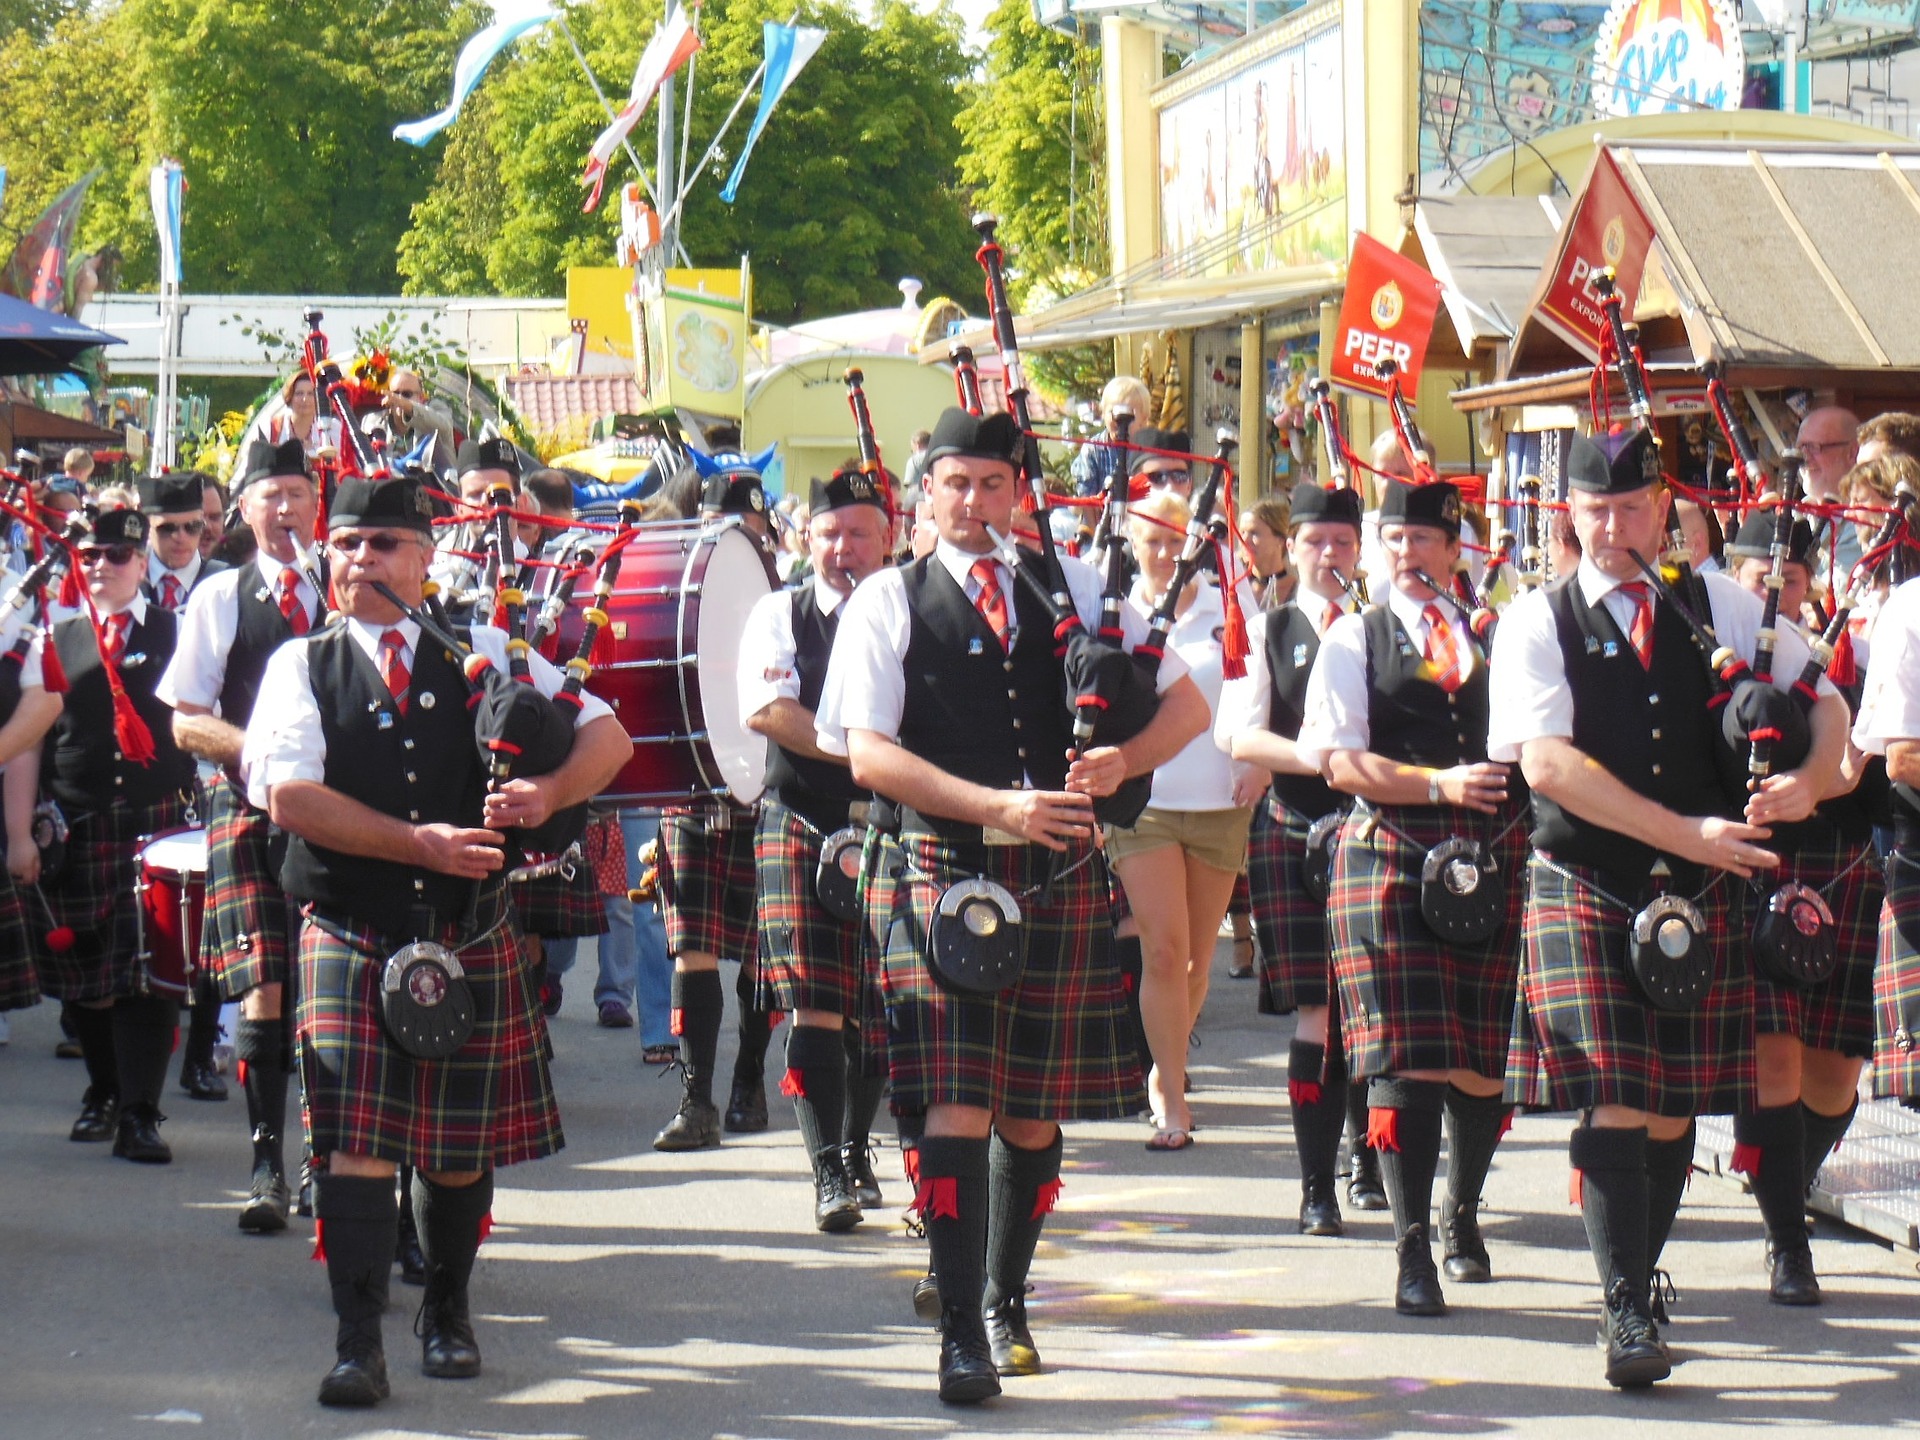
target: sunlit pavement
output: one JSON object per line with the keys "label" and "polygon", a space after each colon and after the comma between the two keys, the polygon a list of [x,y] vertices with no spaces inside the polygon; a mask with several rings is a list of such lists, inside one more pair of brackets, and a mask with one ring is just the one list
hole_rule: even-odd
{"label": "sunlit pavement", "polygon": [[[15,1014],[0,1079],[0,1437],[830,1437],[950,1435],[1600,1435],[1620,1421],[1661,1423],[1664,1439],[1775,1425],[1832,1435],[1911,1429],[1920,1392],[1920,1285],[1912,1255],[1824,1227],[1814,1247],[1828,1303],[1796,1312],[1767,1304],[1757,1212],[1739,1192],[1697,1175],[1666,1262],[1678,1286],[1675,1378],[1647,1395],[1609,1392],[1593,1342],[1598,1296],[1577,1212],[1568,1205],[1564,1118],[1523,1118],[1498,1154],[1484,1217],[1497,1283],[1448,1287],[1454,1314],[1440,1321],[1397,1318],[1387,1217],[1351,1215],[1345,1240],[1293,1234],[1298,1197],[1284,1100],[1287,1023],[1255,1016],[1251,984],[1218,978],[1195,1054],[1197,1142],[1183,1153],[1149,1154],[1142,1122],[1080,1126],[1068,1134],[1066,1186],[1035,1268],[1031,1311],[1047,1374],[1007,1381],[1005,1397],[973,1410],[946,1410],[933,1398],[934,1335],[913,1320],[907,1294],[925,1254],[897,1220],[907,1196],[890,1135],[878,1166],[890,1206],[848,1236],[824,1237],[810,1227],[811,1193],[788,1106],[773,1095],[774,1130],[691,1155],[656,1155],[646,1143],[676,1102],[678,1081],[640,1063],[638,1030],[599,1030],[582,994],[553,1027],[568,1147],[558,1158],[505,1172],[472,1289],[486,1373],[467,1383],[421,1378],[411,1326],[419,1292],[395,1280],[386,1331],[394,1398],[373,1412],[324,1412],[312,1395],[331,1358],[332,1319],[308,1221],[280,1238],[244,1237],[234,1224],[250,1162],[241,1097],[211,1105],[168,1093],[173,1166],[146,1170],[65,1139],[85,1082],[79,1062],[53,1060],[54,1007]],[[777,1082],[784,1027],[768,1067]]]}

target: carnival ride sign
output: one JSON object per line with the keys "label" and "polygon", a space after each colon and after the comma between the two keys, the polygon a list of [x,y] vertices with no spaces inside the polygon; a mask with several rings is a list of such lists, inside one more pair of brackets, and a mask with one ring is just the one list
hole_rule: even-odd
{"label": "carnival ride sign", "polygon": [[1616,117],[1698,110],[1728,110],[1740,108],[1745,68],[1737,4],[1732,0],[1615,0],[1601,24],[1596,43],[1591,98],[1600,116]]}
{"label": "carnival ride sign", "polygon": [[1387,391],[1375,368],[1383,361],[1391,361],[1403,377],[1402,385],[1410,395],[1417,390],[1419,374],[1441,299],[1442,287],[1426,269],[1363,233],[1355,238],[1329,369],[1329,379],[1345,388],[1379,398]]}

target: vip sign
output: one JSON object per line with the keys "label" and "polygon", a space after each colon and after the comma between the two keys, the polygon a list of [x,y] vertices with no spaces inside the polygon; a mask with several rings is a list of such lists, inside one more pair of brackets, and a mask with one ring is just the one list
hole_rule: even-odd
{"label": "vip sign", "polygon": [[1417,389],[1419,374],[1441,297],[1441,286],[1425,269],[1362,233],[1355,239],[1330,370],[1331,381],[1348,389],[1374,396],[1384,396],[1386,387],[1376,372],[1381,361],[1391,361],[1401,374],[1403,389],[1411,396]]}
{"label": "vip sign", "polygon": [[1614,0],[1597,35],[1592,86],[1593,105],[1602,116],[1618,117],[1710,109],[1731,110],[1740,107],[1745,67],[1737,4],[1732,0]]}
{"label": "vip sign", "polygon": [[1598,152],[1594,164],[1562,230],[1550,280],[1537,306],[1540,317],[1568,342],[1590,357],[1598,358],[1598,336],[1603,317],[1598,279],[1606,269],[1615,272],[1615,283],[1629,308],[1637,295],[1645,260],[1652,241],[1652,230],[1609,152]]}

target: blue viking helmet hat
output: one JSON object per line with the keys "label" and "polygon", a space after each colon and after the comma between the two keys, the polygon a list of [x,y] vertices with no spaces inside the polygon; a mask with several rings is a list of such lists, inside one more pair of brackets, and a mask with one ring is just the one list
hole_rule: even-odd
{"label": "blue viking helmet hat", "polygon": [[768,505],[762,483],[762,473],[775,457],[777,445],[771,445],[752,457],[737,451],[722,451],[711,455],[689,450],[690,457],[702,481],[700,508],[703,514],[765,513]]}

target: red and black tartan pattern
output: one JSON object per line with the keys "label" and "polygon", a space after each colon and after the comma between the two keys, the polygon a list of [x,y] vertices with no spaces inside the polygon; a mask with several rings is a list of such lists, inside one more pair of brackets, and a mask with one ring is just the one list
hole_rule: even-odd
{"label": "red and black tartan pattern", "polygon": [[[901,837],[907,868],[898,885],[882,976],[893,1105],[903,1112],[945,1103],[975,1106],[1009,1117],[1043,1120],[1098,1119],[1131,1115],[1145,1107],[1145,1097],[1108,925],[1108,879],[1099,856],[1056,880],[1046,901],[1034,891],[1049,875],[1054,857],[1040,846],[954,845],[921,833]],[[924,956],[927,924],[946,885],[973,875],[993,880],[1018,897],[1026,939],[1025,966],[1019,982],[994,996],[960,996],[935,981]]]}
{"label": "red and black tartan pattern", "polygon": [[[1469,1069],[1493,1079],[1504,1075],[1518,972],[1526,834],[1525,823],[1508,827],[1517,812],[1510,806],[1494,817],[1452,807],[1391,807],[1378,811],[1406,840],[1358,809],[1343,823],[1333,866],[1329,902],[1329,929],[1349,1065],[1355,1078],[1415,1070]],[[1427,850],[1454,835],[1477,836],[1490,844],[1507,887],[1507,920],[1481,945],[1455,947],[1436,936],[1420,915],[1420,872]]]}
{"label": "red and black tartan pattern", "polygon": [[[132,991],[140,922],[136,884],[142,839],[184,825],[186,798],[172,796],[147,807],[116,806],[105,812],[67,816],[70,830],[64,873],[57,885],[40,885],[47,907],[27,928],[39,985],[45,996],[65,1001],[101,999]],[[51,912],[51,926],[71,928],[74,944],[63,953],[55,953],[45,942],[49,926],[46,910]],[[24,903],[38,909],[31,896]]]}
{"label": "red and black tartan pattern", "polygon": [[658,853],[658,901],[664,924],[668,951],[674,956],[696,951],[731,960],[752,959],[756,950],[755,860],[754,853],[755,822],[751,811],[732,810],[730,828],[710,832],[705,821],[695,812],[675,809],[662,812]]}
{"label": "red and black tartan pattern", "polygon": [[1826,843],[1803,847],[1777,871],[1766,874],[1761,891],[1747,895],[1748,934],[1769,897],[1778,886],[1796,880],[1822,892],[1833,914],[1838,944],[1838,963],[1834,973],[1825,983],[1811,989],[1775,984],[1755,972],[1755,1034],[1796,1034],[1805,1046],[1865,1060],[1874,1048],[1873,979],[1885,882],[1873,855],[1871,842],[1851,843],[1836,836]]}
{"label": "red and black tartan pattern", "polygon": [[861,925],[841,922],[828,913],[816,897],[815,876],[824,837],[778,800],[763,799],[754,842],[758,896],[758,973],[763,1006],[770,1010],[818,1009],[857,1019],[860,1013],[862,964]]}
{"label": "red and black tartan pattern", "polygon": [[[608,929],[605,906],[592,867],[579,855],[565,861],[552,873],[510,883],[509,894],[524,933],[549,939],[575,938],[605,934]],[[525,863],[536,864],[552,857],[528,855]]]}
{"label": "red and black tartan pattern", "polygon": [[519,934],[511,918],[478,943],[457,952],[473,993],[477,1025],[462,1050],[442,1062],[415,1059],[391,1041],[384,1030],[378,988],[390,946],[380,934],[359,927],[318,923],[309,912],[300,937],[296,1034],[311,1145],[316,1156],[348,1151],[433,1170],[472,1171],[540,1158],[562,1149],[564,1141],[544,1052],[537,1003],[519,961]]}
{"label": "red and black tartan pattern", "polygon": [[17,888],[10,873],[0,866],[0,1012],[26,1008],[38,1003],[41,997],[28,937],[28,927],[31,921],[24,898]]}
{"label": "red and black tartan pattern", "polygon": [[1271,792],[1256,809],[1250,837],[1248,873],[1262,982],[1273,1014],[1288,1014],[1301,1006],[1328,1006],[1333,989],[1328,905],[1311,897],[1302,881],[1307,832],[1318,817],[1301,817]]}
{"label": "red and black tartan pattern", "polygon": [[[1530,1095],[1510,1090],[1514,1098],[1559,1112],[1611,1104],[1671,1117],[1734,1113],[1755,1106],[1754,990],[1745,950],[1743,885],[1725,876],[1695,900],[1706,926],[1707,939],[1719,961],[1719,977],[1699,1011],[1681,1014],[1658,1011],[1644,1002],[1627,966],[1630,915],[1592,889],[1599,873],[1565,866],[1580,884],[1537,861],[1532,864],[1518,1018],[1532,1030],[1514,1041],[1537,1055],[1538,1073]],[[1647,897],[1618,896],[1637,905]]]}
{"label": "red and black tartan pattern", "polygon": [[896,838],[879,827],[868,825],[862,849],[860,883],[863,910],[859,957],[860,985],[858,1025],[862,1036],[861,1058],[863,1075],[883,1077],[888,1073],[885,1042],[887,1023],[883,984],[884,954],[903,856]]}
{"label": "red and black tartan pattern", "polygon": [[1874,989],[1876,1039],[1872,1070],[1873,1093],[1880,1098],[1920,1098],[1920,854],[1896,848],[1886,861],[1885,901],[1881,912]]}
{"label": "red and black tartan pattern", "polygon": [[208,888],[201,951],[202,962],[213,969],[224,999],[235,1000],[257,985],[287,981],[295,918],[270,855],[271,822],[266,814],[247,803],[242,789],[223,778],[214,783],[208,802]]}

